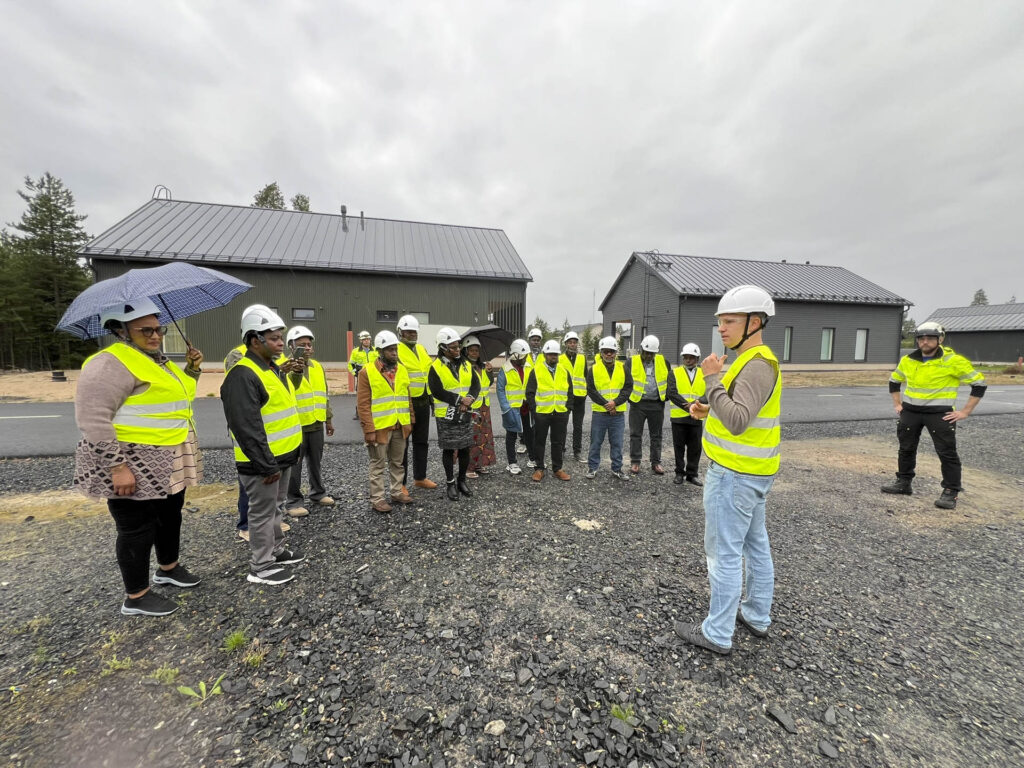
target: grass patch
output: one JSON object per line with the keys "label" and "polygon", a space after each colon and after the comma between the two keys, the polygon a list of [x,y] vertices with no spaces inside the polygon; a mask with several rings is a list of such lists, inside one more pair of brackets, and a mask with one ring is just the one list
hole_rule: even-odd
{"label": "grass patch", "polygon": [[256,669],[261,666],[269,650],[268,648],[262,647],[258,639],[254,639],[242,659],[244,664],[251,668]]}
{"label": "grass patch", "polygon": [[117,655],[113,654],[110,658],[106,660],[103,668],[101,671],[101,677],[105,677],[120,671],[125,671],[131,669],[133,661],[129,656],[122,659],[118,659]]}
{"label": "grass patch", "polygon": [[149,675],[149,677],[164,685],[171,685],[175,683],[179,674],[179,670],[176,668],[164,667],[159,667],[154,672]]}
{"label": "grass patch", "polygon": [[235,652],[245,647],[250,642],[244,630],[238,630],[231,633],[225,637],[222,647],[223,650],[229,653]]}

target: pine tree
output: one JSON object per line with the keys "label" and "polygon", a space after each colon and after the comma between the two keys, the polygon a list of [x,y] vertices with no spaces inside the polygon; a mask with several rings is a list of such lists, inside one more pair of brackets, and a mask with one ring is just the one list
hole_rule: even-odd
{"label": "pine tree", "polygon": [[285,210],[285,199],[276,181],[268,184],[254,195],[254,201],[251,207],[269,208],[279,210]]}
{"label": "pine tree", "polygon": [[973,298],[971,302],[971,306],[988,305],[989,301],[985,292],[983,288],[979,288],[974,294]]}
{"label": "pine tree", "polygon": [[308,196],[301,193],[298,193],[291,198],[292,210],[308,212],[310,211],[310,202]]}

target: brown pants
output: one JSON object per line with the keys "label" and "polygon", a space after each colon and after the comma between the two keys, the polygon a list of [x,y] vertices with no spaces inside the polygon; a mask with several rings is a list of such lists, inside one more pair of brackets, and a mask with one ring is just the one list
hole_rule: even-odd
{"label": "brown pants", "polygon": [[406,445],[406,439],[403,435],[401,425],[391,431],[388,443],[384,444],[377,443],[367,444],[367,449],[370,460],[369,477],[371,503],[385,500],[387,485],[387,479],[386,475],[390,475],[390,488],[392,496],[400,493],[403,482],[403,462]]}

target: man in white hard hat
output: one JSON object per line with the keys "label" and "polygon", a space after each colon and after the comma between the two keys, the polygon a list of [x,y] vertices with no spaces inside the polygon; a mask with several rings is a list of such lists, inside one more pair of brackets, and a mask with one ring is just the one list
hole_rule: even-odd
{"label": "man in white hard hat", "polygon": [[[923,428],[928,430],[940,460],[943,489],[934,506],[944,509],[955,509],[961,486],[962,468],[956,445],[956,424],[969,416],[984,395],[987,386],[982,374],[975,371],[968,359],[941,345],[946,335],[941,325],[934,322],[924,322],[915,330],[917,349],[902,358],[890,378],[889,389],[899,419],[897,432],[899,444],[898,469],[895,482],[881,487],[883,493],[912,495],[911,483],[915,475],[917,449]],[[955,409],[958,387],[966,384],[972,388],[963,409]],[[901,398],[901,388],[905,382],[906,389]]]}
{"label": "man in white hard hat", "polygon": [[526,388],[526,399],[534,416],[535,425],[534,444],[536,467],[532,477],[533,482],[541,482],[545,472],[545,452],[547,439],[550,431],[552,471],[557,480],[568,481],[572,478],[563,468],[563,456],[569,413],[573,399],[572,382],[568,370],[559,363],[561,351],[557,340],[549,340],[542,346],[542,358],[535,363],[528,376]]}
{"label": "man in white hard hat", "polygon": [[669,366],[660,351],[660,341],[656,336],[648,335],[642,339],[639,354],[632,356],[631,369],[633,387],[630,397],[629,417],[631,474],[639,474],[642,455],[642,445],[644,426],[646,422],[650,440],[649,452],[652,472],[663,476],[664,470],[661,464],[661,456],[664,415],[664,405],[667,393],[669,374]]}
{"label": "man in white hard hat", "polygon": [[[675,622],[675,633],[687,642],[720,654],[730,654],[737,620],[756,638],[767,637],[774,590],[774,569],[765,522],[765,501],[779,467],[781,395],[782,383],[777,359],[763,341],[762,332],[769,318],[775,315],[774,301],[764,288],[743,284],[724,293],[716,311],[719,333],[728,353],[719,357],[712,353],[701,362],[708,403],[692,402],[689,411],[693,417],[706,420],[702,446],[711,463],[706,473],[703,500],[705,512],[705,550],[711,594],[709,613],[702,623]],[[724,361],[730,353],[736,357],[723,375]]]}
{"label": "man in white hard hat", "polygon": [[633,386],[631,371],[622,362],[617,360],[618,342],[612,335],[601,339],[598,344],[599,351],[592,366],[586,371],[588,395],[592,402],[591,433],[587,479],[595,479],[600,463],[601,451],[606,434],[609,441],[612,476],[625,481],[631,479],[622,469],[622,452],[626,409]]}
{"label": "man in white hard hat", "polygon": [[[356,380],[356,386],[358,386],[359,372],[374,359],[377,357],[378,351],[373,347],[371,335],[368,331],[364,330],[358,334],[358,347],[351,352],[348,365],[348,369],[351,374]],[[359,418],[358,410],[353,416],[354,420]]]}
{"label": "man in white hard hat", "polygon": [[313,346],[315,339],[313,332],[305,326],[293,326],[287,333],[286,340],[292,358],[303,362],[302,370],[288,375],[296,393],[296,402],[301,425],[303,440],[298,461],[290,474],[286,506],[288,515],[301,516],[307,512],[301,488],[303,463],[307,467],[309,475],[310,500],[324,506],[333,506],[336,502],[324,489],[321,468],[325,437],[334,435],[333,416],[324,368],[314,357],[315,351]]}
{"label": "man in white hard hat", "polygon": [[680,354],[682,364],[674,368],[668,382],[667,398],[672,404],[670,412],[675,458],[675,485],[687,482],[697,486],[703,485],[698,476],[703,428],[703,422],[693,418],[689,413],[690,405],[705,395],[706,388],[702,370],[697,365],[701,353],[698,345],[692,342],[685,344]]}
{"label": "man in white hard hat", "polygon": [[431,418],[431,400],[427,385],[428,374],[433,360],[418,340],[419,322],[413,315],[404,315],[398,322],[398,335],[400,342],[398,346],[399,362],[406,368],[409,378],[414,417],[412,426],[411,441],[407,441],[403,464],[404,469],[403,486],[407,489],[409,471],[408,442],[412,443],[413,462],[412,467],[412,475],[415,487],[427,489],[437,488],[437,484],[426,476],[427,470],[429,443],[429,429]]}
{"label": "man in white hard hat", "polygon": [[560,364],[566,367],[571,379],[574,397],[570,411],[572,420],[572,448],[574,459],[579,463],[587,463],[582,454],[582,442],[583,424],[587,405],[586,374],[586,359],[579,349],[580,339],[578,334],[573,331],[568,331],[563,338],[564,350],[560,358]]}
{"label": "man in white hard hat", "polygon": [[[535,469],[536,463],[534,444],[534,422],[533,413],[527,408],[524,414],[523,430],[520,436],[520,446],[516,449],[519,454],[526,453],[528,457],[527,467]],[[535,327],[529,330],[527,337],[529,348],[524,364],[527,375],[540,357],[543,338],[541,330]]]}

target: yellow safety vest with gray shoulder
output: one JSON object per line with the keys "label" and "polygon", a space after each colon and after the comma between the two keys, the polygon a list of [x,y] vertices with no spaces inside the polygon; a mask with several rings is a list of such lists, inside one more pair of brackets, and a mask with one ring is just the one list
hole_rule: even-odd
{"label": "yellow safety vest with gray shoulder", "polygon": [[413,348],[401,340],[398,345],[399,361],[406,369],[409,379],[410,396],[415,397],[421,397],[427,390],[427,375],[432,363],[430,357],[423,346],[417,343]]}
{"label": "yellow safety vest with gray shoulder", "polygon": [[506,382],[505,393],[509,406],[514,409],[519,409],[523,404],[525,397],[525,382],[529,374],[529,370],[524,366],[523,376],[521,378],[518,371],[510,362],[506,362],[503,368],[506,378]]}
{"label": "yellow safety vest with gray shoulder", "polygon": [[168,446],[183,444],[187,440],[189,427],[193,425],[192,406],[196,390],[196,381],[182,371],[172,362],[168,361],[165,366],[160,365],[148,355],[124,343],[118,342],[87,358],[82,369],[101,355],[113,355],[138,379],[150,385],[145,391],[128,397],[112,417],[117,441],[138,444]]}
{"label": "yellow safety vest with gray shoulder", "polygon": [[564,366],[556,364],[554,376],[550,371],[546,363],[541,362],[533,367],[531,374],[537,381],[537,387],[535,395],[536,413],[567,412],[567,395],[570,384],[570,377],[569,372]]}
{"label": "yellow safety vest with gray shoulder", "polygon": [[[606,366],[599,356],[595,356],[594,363],[591,369],[595,387],[600,395],[607,401],[616,400],[625,382],[624,364],[620,361],[615,361],[612,374],[608,373]],[[591,407],[594,412],[603,413],[607,412],[604,406],[595,402]],[[617,412],[624,412],[628,405],[624,402],[617,406]]]}
{"label": "yellow safety vest with gray shoulder", "polygon": [[327,386],[324,368],[316,361],[311,359],[307,361],[309,377],[303,374],[298,387],[295,391],[295,395],[300,424],[304,426],[326,421],[327,413]]}
{"label": "yellow safety vest with gray shoulder", "polygon": [[890,381],[907,385],[901,398],[904,402],[916,406],[945,407],[954,408],[960,384],[976,385],[984,384],[984,376],[974,370],[970,362],[964,357],[948,347],[942,347],[942,354],[926,360],[920,359],[920,353],[912,353],[901,358],[897,368],[891,375]]}
{"label": "yellow safety vest with gray shoulder", "polygon": [[[633,388],[629,400],[635,403],[641,400],[645,390],[646,382],[646,369],[640,355],[639,354],[632,356],[632,366]],[[663,402],[666,397],[668,377],[668,367],[663,355],[655,354],[654,360],[655,378],[658,387],[659,399]]]}
{"label": "yellow safety vest with gray shoulder", "polygon": [[411,424],[409,395],[410,383],[408,372],[403,365],[397,364],[394,388],[378,368],[374,361],[365,366],[371,390],[371,412],[375,430],[381,430],[396,424],[407,425]]}
{"label": "yellow safety vest with gray shoulder", "polygon": [[572,381],[574,397],[585,397],[587,393],[586,380],[585,376],[586,372],[586,360],[583,354],[577,353],[574,362],[570,362],[567,354],[563,353],[559,359],[560,364],[568,371]]}
{"label": "yellow safety vest with gray shoulder", "polygon": [[[679,366],[673,369],[677,392],[689,403],[694,402],[706,393],[706,386],[702,370],[699,366],[695,367],[693,381],[691,382],[685,366]],[[689,416],[688,412],[673,403],[670,413],[670,418],[680,418]]]}
{"label": "yellow safety vest with gray shoulder", "polygon": [[[274,456],[281,456],[289,453],[299,447],[302,442],[301,425],[297,411],[294,389],[290,382],[283,381],[273,369],[263,370],[247,357],[243,357],[235,366],[245,366],[254,372],[264,386],[268,394],[268,399],[260,411],[269,449]],[[252,460],[243,453],[232,433],[232,440],[234,447],[234,455],[236,462],[247,463]]]}
{"label": "yellow safety vest with gray shoulder", "polygon": [[490,387],[491,383],[490,378],[485,368],[479,368],[478,373],[480,388],[479,395],[472,405],[473,409],[489,408],[490,404]]}
{"label": "yellow safety vest with gray shoulder", "polygon": [[[472,383],[472,377],[473,373],[471,365],[467,360],[463,360],[459,368],[459,377],[457,381],[446,363],[442,362],[441,358],[436,358],[431,365],[438,376],[445,390],[455,393],[461,398],[468,396]],[[447,413],[448,403],[441,401],[436,401],[434,408],[435,417],[443,418]]]}
{"label": "yellow safety vest with gray shoulder", "polygon": [[745,474],[768,476],[778,473],[780,461],[781,376],[777,359],[767,346],[759,345],[747,350],[739,356],[722,378],[722,383],[727,392],[731,392],[730,385],[751,360],[761,359],[769,363],[775,371],[776,378],[775,385],[769,397],[747,428],[739,435],[732,434],[716,416],[713,409],[708,414],[702,440],[704,453],[711,460],[728,469]]}

